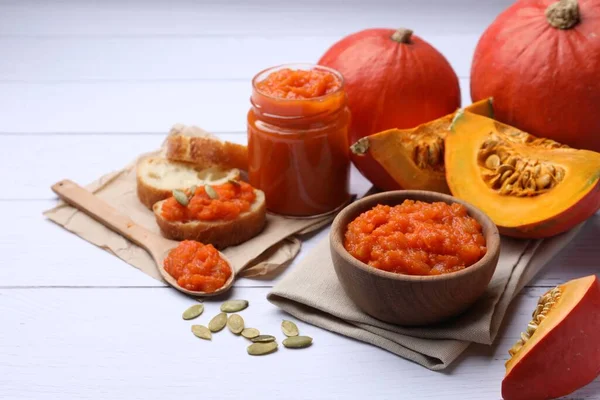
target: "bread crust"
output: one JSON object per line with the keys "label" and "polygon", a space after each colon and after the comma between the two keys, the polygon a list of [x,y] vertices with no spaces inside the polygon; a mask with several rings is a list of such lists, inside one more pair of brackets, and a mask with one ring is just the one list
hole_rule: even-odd
{"label": "bread crust", "polygon": [[168,137],[166,147],[166,155],[169,160],[188,162],[206,168],[218,166],[224,168],[235,168],[248,171],[248,151],[247,146],[221,141],[211,136],[187,136],[180,134],[173,134]]}
{"label": "bread crust", "polygon": [[266,205],[264,193],[262,191],[255,189],[256,198],[249,211],[242,213],[235,220],[212,221],[192,221],[188,222],[170,221],[164,219],[161,214],[162,206],[165,200],[157,202],[154,206],[153,209],[157,223],[164,237],[174,240],[195,240],[205,244],[211,244],[218,249],[223,249],[227,247],[239,244],[244,242],[259,234],[264,228],[266,221]]}

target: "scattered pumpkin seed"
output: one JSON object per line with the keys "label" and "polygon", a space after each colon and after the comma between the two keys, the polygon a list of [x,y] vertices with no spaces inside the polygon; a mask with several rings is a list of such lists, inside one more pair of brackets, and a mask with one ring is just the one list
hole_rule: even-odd
{"label": "scattered pumpkin seed", "polygon": [[283,320],[281,326],[282,331],[286,337],[299,336],[299,332],[298,328],[294,322],[287,320]]}
{"label": "scattered pumpkin seed", "polygon": [[255,328],[246,328],[242,330],[241,335],[246,338],[248,339],[252,339],[258,337],[260,334],[259,330]]}
{"label": "scattered pumpkin seed", "polygon": [[189,190],[190,190],[190,194],[189,199],[190,199],[194,196],[197,189],[197,186],[196,185],[192,185]]}
{"label": "scattered pumpkin seed", "polygon": [[207,194],[211,199],[218,199],[219,196],[218,195],[215,189],[211,186],[207,184],[204,187]]}
{"label": "scattered pumpkin seed", "polygon": [[247,300],[230,300],[225,302],[221,305],[220,310],[223,312],[229,313],[233,313],[241,311],[248,307],[249,304]]}
{"label": "scattered pumpkin seed", "polygon": [[188,320],[193,319],[199,316],[203,313],[204,309],[204,305],[202,304],[197,304],[190,307],[183,312],[182,317],[184,320]]}
{"label": "scattered pumpkin seed", "polygon": [[189,200],[187,196],[183,191],[176,189],[172,190],[172,194],[176,201],[183,206],[187,206],[189,204]]}
{"label": "scattered pumpkin seed", "polygon": [[287,348],[303,348],[307,347],[311,345],[313,340],[311,337],[307,336],[294,336],[286,338],[282,343]]}
{"label": "scattered pumpkin seed", "polygon": [[229,316],[228,320],[227,325],[231,332],[235,334],[239,334],[243,331],[244,327],[244,321],[242,317],[237,314],[233,314]]}
{"label": "scattered pumpkin seed", "polygon": [[192,333],[197,337],[203,339],[210,340],[212,339],[212,335],[209,329],[206,327],[202,325],[192,325],[191,328]]}
{"label": "scattered pumpkin seed", "polygon": [[260,335],[251,339],[252,342],[257,343],[261,343],[272,342],[276,340],[276,339],[274,336],[270,335]]}
{"label": "scattered pumpkin seed", "polygon": [[227,322],[227,314],[225,313],[219,313],[219,314],[212,318],[210,322],[209,323],[208,327],[211,332],[217,332],[223,329],[225,326]]}
{"label": "scattered pumpkin seed", "polygon": [[273,352],[277,350],[278,346],[277,342],[272,341],[274,342],[260,343],[254,343],[249,346],[248,345],[247,351],[249,355],[265,355]]}

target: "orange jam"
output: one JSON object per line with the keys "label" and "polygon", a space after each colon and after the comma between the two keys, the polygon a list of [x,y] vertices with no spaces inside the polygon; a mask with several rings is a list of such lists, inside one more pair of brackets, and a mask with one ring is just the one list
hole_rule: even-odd
{"label": "orange jam", "polygon": [[470,266],[480,260],[486,254],[486,244],[480,224],[467,214],[467,210],[463,205],[455,203],[450,205],[443,202],[428,203],[406,199],[401,205],[393,206],[379,205],[363,213],[348,225],[344,246],[349,253],[359,260],[378,269],[407,275],[436,275],[458,271]]}
{"label": "orange jam", "polygon": [[240,214],[249,210],[256,197],[254,190],[249,184],[241,181],[235,181],[236,183],[230,182],[220,185],[211,186],[217,194],[216,198],[212,198],[206,191],[205,186],[201,186],[196,189],[187,206],[183,206],[173,196],[166,200],[162,207],[162,217],[169,221],[178,221],[185,222],[193,220],[211,221],[220,220],[231,220],[236,218]]}
{"label": "orange jam", "polygon": [[164,268],[177,282],[181,287],[193,291],[202,291],[207,293],[211,293],[222,287],[228,280],[232,273],[230,265],[222,258],[220,254],[211,244],[205,245],[199,242],[190,240],[186,240],[181,242],[177,247],[170,251],[167,257],[164,261]]}
{"label": "orange jam", "polygon": [[310,99],[323,96],[336,91],[341,87],[341,80],[331,73],[323,70],[293,70],[289,68],[285,68],[270,73],[267,78],[257,83],[256,88],[263,94],[282,99]]}
{"label": "orange jam", "polygon": [[349,173],[350,167],[348,135],[350,116],[341,74],[329,68],[313,65],[275,67],[259,73],[254,79],[251,100],[252,106],[248,114],[249,179],[251,184],[265,192],[268,211],[291,216],[312,216],[326,213],[339,207],[349,199]]}

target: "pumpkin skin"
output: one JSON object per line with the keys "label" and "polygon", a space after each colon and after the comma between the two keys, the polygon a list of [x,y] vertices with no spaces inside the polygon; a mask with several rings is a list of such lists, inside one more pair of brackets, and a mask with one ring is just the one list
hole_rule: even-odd
{"label": "pumpkin skin", "polygon": [[540,137],[548,138],[576,148],[600,151],[600,30],[600,0],[572,0],[579,8],[580,21],[570,28],[558,29],[551,25],[545,14],[546,9],[557,0],[519,0],[497,17],[480,39],[474,55],[471,71],[471,96],[473,101],[493,96],[496,116],[498,120]]}
{"label": "pumpkin skin", "polygon": [[[408,30],[378,29],[368,29],[350,35],[337,42],[323,55],[318,64],[333,68],[341,72],[344,78],[352,120],[349,132],[349,142],[353,143],[363,137],[392,128],[409,129],[453,112],[460,106],[461,100],[459,82],[456,74],[444,56],[429,44]],[[384,169],[368,155],[361,157],[351,155],[353,162],[362,174],[381,190],[393,190],[401,188]]]}
{"label": "pumpkin skin", "polygon": [[573,280],[557,287],[560,294],[553,305],[526,342],[521,346],[522,341],[510,350],[511,357],[506,363],[506,375],[502,382],[502,395],[505,400],[542,400],[564,396],[592,382],[600,373],[600,286],[598,276],[593,275]]}

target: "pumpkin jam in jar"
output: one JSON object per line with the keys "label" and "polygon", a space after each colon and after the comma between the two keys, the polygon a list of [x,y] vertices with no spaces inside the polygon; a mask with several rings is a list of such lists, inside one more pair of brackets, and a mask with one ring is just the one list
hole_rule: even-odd
{"label": "pumpkin jam in jar", "polygon": [[486,254],[486,244],[480,224],[467,214],[467,210],[463,205],[455,203],[450,205],[443,202],[428,203],[410,200],[406,200],[398,206],[378,205],[360,215],[348,225],[345,235],[344,247],[352,256],[371,266],[382,270],[401,274],[416,275],[436,275],[458,271],[468,267],[480,260]]}
{"label": "pumpkin jam in jar", "polygon": [[211,244],[205,245],[199,242],[191,240],[187,240],[181,242],[177,247],[170,251],[167,257],[164,261],[164,268],[172,277],[176,279],[179,286],[192,291],[201,291],[206,293],[210,293],[214,292],[223,286],[231,276],[232,272],[230,265],[222,258],[220,254]]}
{"label": "pumpkin jam in jar", "polygon": [[349,145],[347,136],[350,118],[342,76],[336,70],[314,65],[286,65],[265,70],[254,78],[250,110],[248,114],[249,180],[252,185],[265,192],[268,211],[290,216],[312,216],[331,212],[349,200]]}
{"label": "pumpkin jam in jar", "polygon": [[[208,190],[212,193],[207,193],[207,185],[196,188],[194,195],[189,200],[187,206],[182,205],[173,197],[168,198],[162,206],[162,217],[169,221],[175,221],[186,222],[196,220],[206,221],[225,220],[233,220],[240,214],[249,210],[256,197],[253,186],[241,181],[231,181],[225,184],[209,186]],[[190,192],[185,193],[189,199]]]}

